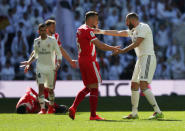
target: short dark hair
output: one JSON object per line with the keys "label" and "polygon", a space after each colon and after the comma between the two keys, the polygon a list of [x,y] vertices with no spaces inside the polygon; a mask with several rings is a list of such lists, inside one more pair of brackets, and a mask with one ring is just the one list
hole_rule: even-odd
{"label": "short dark hair", "polygon": [[46,27],[46,24],[42,23],[40,23],[38,27],[39,30],[44,27]]}
{"label": "short dark hair", "polygon": [[55,108],[55,113],[66,113],[68,111],[68,107],[65,105],[59,105],[59,106]]}
{"label": "short dark hair", "polygon": [[45,21],[45,23],[47,27],[51,25],[52,24],[56,24],[56,21],[51,19],[49,19]]}
{"label": "short dark hair", "polygon": [[133,13],[129,13],[127,16],[128,20],[129,19],[133,18],[139,20],[139,18],[137,14],[138,13],[131,12]]}
{"label": "short dark hair", "polygon": [[20,114],[25,114],[26,112],[26,105],[20,105],[16,110],[17,113]]}
{"label": "short dark hair", "polygon": [[85,15],[85,20],[86,22],[88,18],[94,16],[98,16],[98,13],[94,11],[88,11]]}

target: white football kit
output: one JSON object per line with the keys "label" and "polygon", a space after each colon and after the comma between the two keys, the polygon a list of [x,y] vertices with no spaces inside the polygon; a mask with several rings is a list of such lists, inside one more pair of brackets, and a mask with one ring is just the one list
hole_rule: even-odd
{"label": "white football kit", "polygon": [[136,63],[132,77],[132,82],[136,82],[138,83],[141,81],[146,81],[149,83],[151,83],[156,67],[156,57],[154,51],[153,38],[152,31],[148,25],[144,23],[140,23],[138,26],[131,31],[130,30],[129,34],[132,39],[132,42],[135,42],[138,37],[144,38],[144,39],[139,46],[135,48],[136,56],[137,54],[137,59]]}
{"label": "white football kit", "polygon": [[40,84],[44,84],[44,86],[52,89],[54,88],[55,78],[56,60],[56,54],[57,56],[57,60],[61,60],[62,58],[62,53],[61,55],[60,49],[55,38],[54,38],[50,36],[46,36],[48,37],[44,40],[41,39],[41,37],[35,39],[34,42],[34,49],[35,53],[34,56],[37,60],[36,67],[36,73],[37,83]]}

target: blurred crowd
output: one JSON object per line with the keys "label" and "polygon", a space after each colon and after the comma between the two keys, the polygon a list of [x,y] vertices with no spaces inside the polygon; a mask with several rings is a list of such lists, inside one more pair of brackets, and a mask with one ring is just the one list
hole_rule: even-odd
{"label": "blurred crowd", "polygon": [[[96,10],[99,14],[99,28],[104,29],[111,29],[122,30],[127,29],[125,22],[125,17],[127,13],[132,12],[138,13],[141,22],[149,24],[152,29],[154,38],[154,43],[157,60],[157,68],[155,74],[154,79],[185,79],[185,4],[185,0],[111,0],[63,0],[69,2],[72,6],[71,11],[73,12],[75,29],[77,29],[80,25],[84,23],[84,15],[88,10]],[[33,48],[33,40],[38,36],[37,29],[38,24],[45,21],[47,19],[55,19],[56,16],[57,0],[1,0],[0,5],[0,80],[30,80],[35,79],[35,70],[33,66],[29,72],[30,73],[25,74],[22,68],[19,67],[21,61],[27,60]],[[134,51],[130,51],[129,53],[120,55],[116,57],[111,56],[111,52],[103,52],[97,49],[97,59],[100,65],[100,70],[103,80],[109,80],[130,79],[133,71],[136,59]],[[79,70],[73,70],[65,60],[63,60],[62,68],[59,72],[58,79],[69,80],[80,79],[80,75]],[[108,44],[113,45],[119,45],[123,48],[131,43],[131,38],[115,37],[103,35],[97,35],[98,38]],[[67,50],[72,57],[77,50],[74,45],[74,49]]]}

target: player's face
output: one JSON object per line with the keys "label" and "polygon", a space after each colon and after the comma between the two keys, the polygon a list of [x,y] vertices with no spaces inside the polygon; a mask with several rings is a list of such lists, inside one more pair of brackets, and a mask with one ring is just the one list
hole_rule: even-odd
{"label": "player's face", "polygon": [[55,24],[52,24],[47,28],[49,33],[54,34],[56,29],[55,26],[56,28]]}
{"label": "player's face", "polygon": [[99,20],[98,22],[98,16],[94,16],[93,19],[93,28],[98,28],[98,24]]}
{"label": "player's face", "polygon": [[46,34],[46,27],[43,27],[39,29],[39,35],[41,36],[45,36]]}
{"label": "player's face", "polygon": [[129,30],[132,30],[134,27],[133,21],[134,23],[133,19],[126,18],[126,25],[128,26]]}

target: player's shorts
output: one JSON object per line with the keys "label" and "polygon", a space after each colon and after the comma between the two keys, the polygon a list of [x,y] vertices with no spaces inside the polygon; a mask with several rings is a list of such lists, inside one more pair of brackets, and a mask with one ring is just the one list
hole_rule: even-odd
{"label": "player's shorts", "polygon": [[102,82],[102,79],[100,73],[99,69],[100,70],[98,62],[94,61],[89,61],[85,59],[79,59],[79,65],[82,78],[84,85],[86,86],[91,84],[100,83]]}
{"label": "player's shorts", "polygon": [[136,62],[136,63],[132,77],[132,80],[130,81],[140,83],[140,81],[147,81],[148,83],[152,83],[151,82],[153,78],[156,67],[156,56],[154,55],[145,55],[138,57],[137,61]]}
{"label": "player's shorts", "polygon": [[47,72],[48,73],[39,72],[39,70],[36,71],[36,75],[37,83],[40,84],[44,84],[44,86],[48,88],[53,89],[55,85],[55,78],[56,72],[52,70]]}

